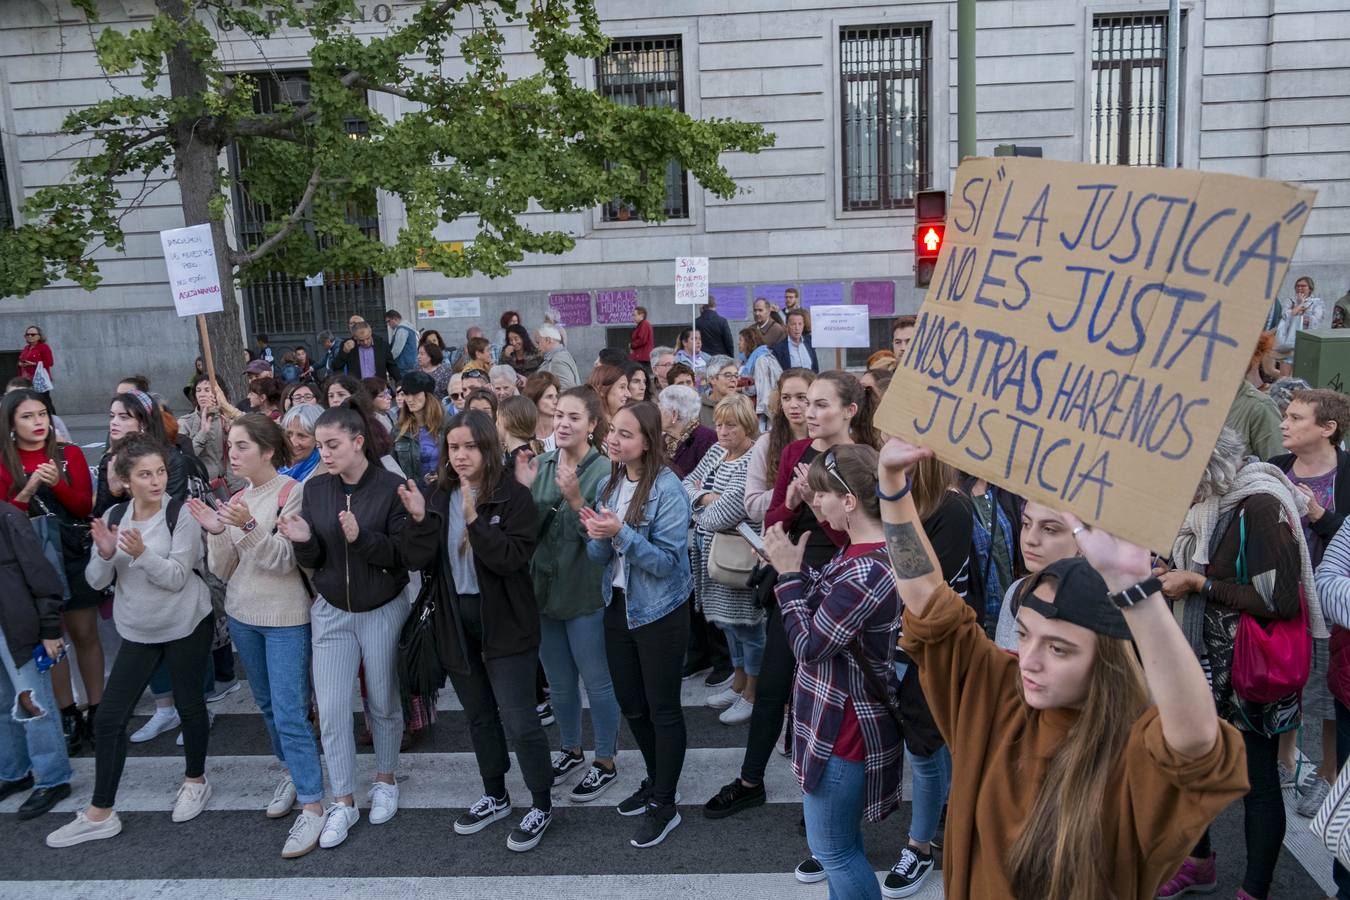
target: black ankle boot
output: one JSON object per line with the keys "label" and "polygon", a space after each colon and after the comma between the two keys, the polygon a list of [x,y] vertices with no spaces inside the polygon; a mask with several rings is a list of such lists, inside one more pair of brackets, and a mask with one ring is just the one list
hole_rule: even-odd
{"label": "black ankle boot", "polygon": [[61,710],[62,727],[66,740],[68,755],[73,756],[79,753],[85,737],[85,723],[78,707],[73,704]]}

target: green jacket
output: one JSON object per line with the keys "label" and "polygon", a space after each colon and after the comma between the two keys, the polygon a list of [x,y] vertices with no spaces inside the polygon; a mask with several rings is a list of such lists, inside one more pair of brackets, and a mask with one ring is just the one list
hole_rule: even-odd
{"label": "green jacket", "polygon": [[[553,450],[538,457],[538,471],[532,490],[541,526],[555,504],[561,504],[539,540],[531,561],[531,569],[536,597],[542,614],[558,620],[568,620],[592,613],[605,605],[600,589],[603,567],[589,559],[578,515],[561,496],[556,480],[560,450]],[[598,484],[610,471],[609,462],[593,447],[582,461],[583,469],[579,476],[581,495],[585,506],[592,506],[596,500]]]}
{"label": "green jacket", "polygon": [[1254,455],[1265,461],[1286,452],[1283,446],[1280,428],[1281,416],[1278,408],[1274,401],[1244,378],[1241,383],[1224,425],[1234,429],[1245,442],[1249,454]]}

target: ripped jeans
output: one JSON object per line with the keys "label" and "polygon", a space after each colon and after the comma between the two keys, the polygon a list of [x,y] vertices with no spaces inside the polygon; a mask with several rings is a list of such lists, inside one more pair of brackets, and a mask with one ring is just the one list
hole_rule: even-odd
{"label": "ripped jeans", "polygon": [[[4,658],[0,671],[0,699],[5,703],[5,714],[0,717],[0,781],[17,781],[32,772],[36,788],[49,788],[70,782],[73,775],[52,689],[50,673],[39,673],[35,662],[29,657],[20,668],[9,652],[2,630],[0,632],[0,657]],[[19,696],[29,694],[30,704],[38,710],[37,716],[31,713],[19,702]]]}

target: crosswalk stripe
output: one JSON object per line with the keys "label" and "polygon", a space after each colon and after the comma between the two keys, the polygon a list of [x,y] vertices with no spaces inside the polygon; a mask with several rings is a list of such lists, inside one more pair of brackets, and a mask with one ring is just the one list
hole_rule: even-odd
{"label": "crosswalk stripe", "polygon": [[[474,753],[409,753],[401,754],[398,770],[401,808],[437,808],[464,809],[480,798],[482,788]],[[208,810],[260,810],[268,804],[281,772],[280,764],[271,756],[208,756],[206,774],[213,791]],[[183,761],[180,750],[177,755],[128,757],[115,804],[119,811],[167,812],[172,809],[175,793],[182,779]],[[739,771],[744,750],[736,748],[689,748],[679,787],[683,805],[702,805]],[[645,772],[639,752],[623,750],[617,754],[618,779],[594,805],[614,805],[637,788]],[[769,803],[801,803],[801,793],[787,760],[775,752],[766,770],[765,787]],[[72,782],[72,796],[55,807],[59,812],[72,812],[88,803],[93,781],[95,759],[86,756],[71,760],[76,774]],[[507,776],[508,790],[518,803],[527,802],[530,795],[515,765]],[[579,769],[553,791],[556,805],[569,807],[568,793],[585,772]],[[358,779],[374,776],[374,756],[363,754],[357,757]],[[17,795],[0,802],[0,813],[15,812],[26,795]],[[366,806],[362,787],[359,798],[360,806]]]}
{"label": "crosswalk stripe", "polygon": [[[560,900],[660,900],[677,897],[681,900],[783,900],[786,896],[814,900],[825,896],[825,885],[802,886],[790,874],[758,873],[754,874],[655,874],[580,876],[531,876],[416,878],[343,878],[340,887],[343,900],[387,900],[391,897],[434,900],[536,900],[543,896]],[[281,892],[276,879],[146,880],[0,882],[0,894],[7,884],[24,890],[24,896],[59,896],[66,900],[106,900],[110,895],[125,900],[155,900],[192,895],[229,897],[235,900],[274,900]],[[332,897],[335,889],[334,879],[294,877],[284,881],[284,896],[291,898]],[[939,871],[913,897],[917,900],[940,900],[944,894]]]}

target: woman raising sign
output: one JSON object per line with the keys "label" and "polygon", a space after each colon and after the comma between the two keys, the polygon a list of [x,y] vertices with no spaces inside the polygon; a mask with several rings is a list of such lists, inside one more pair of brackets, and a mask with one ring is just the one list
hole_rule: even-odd
{"label": "woman raising sign", "polygon": [[1219,721],[1204,673],[1151,577],[1149,553],[1066,515],[1086,560],[1062,559],[1027,580],[1017,618],[1019,656],[1009,656],[989,640],[973,612],[944,582],[910,494],[908,470],[931,452],[891,438],[880,453],[878,486],[887,548],[904,604],[902,645],[915,663],[934,718],[952,750],[953,770],[943,871],[947,898],[1032,897],[1065,900],[1084,897],[1153,898],[1161,882],[1174,871],[1217,813],[1247,791],[1244,750],[1236,729]]}

